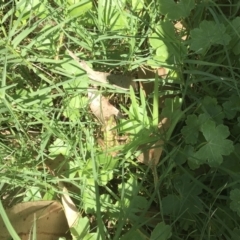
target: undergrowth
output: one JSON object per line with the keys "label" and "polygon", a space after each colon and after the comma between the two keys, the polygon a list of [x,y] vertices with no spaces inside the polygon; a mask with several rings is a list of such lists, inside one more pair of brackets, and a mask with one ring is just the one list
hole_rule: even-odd
{"label": "undergrowth", "polygon": [[[240,161],[239,157],[240,115],[240,100],[239,87],[240,33],[239,1],[171,0],[124,0],[74,1],[51,0],[20,1],[3,1],[0,6],[1,23],[0,40],[0,67],[2,72],[0,97],[1,115],[0,166],[1,200],[5,209],[19,202],[59,199],[60,190],[57,185],[59,179],[65,183],[74,202],[90,225],[85,235],[79,235],[79,239],[159,239],[190,240],[239,239],[240,231]],[[101,125],[90,111],[87,90],[91,84],[98,85],[98,89],[123,113],[124,118],[118,121],[119,135],[127,135],[130,140],[119,146],[119,154],[113,157],[102,150],[97,140],[101,132]],[[67,54],[66,47],[98,71],[111,71],[138,77],[139,82],[154,83],[158,90],[144,95],[145,88],[137,92],[120,90],[113,87],[108,88],[89,79],[83,69]],[[157,141],[163,139],[163,151],[154,175],[151,167],[140,163],[136,160],[139,146]],[[161,67],[166,70],[166,76],[143,79],[138,74],[145,69],[157,69]],[[157,130],[158,122],[164,117],[170,120],[170,126],[164,134]],[[158,104],[153,100],[155,96],[165,99]]]}

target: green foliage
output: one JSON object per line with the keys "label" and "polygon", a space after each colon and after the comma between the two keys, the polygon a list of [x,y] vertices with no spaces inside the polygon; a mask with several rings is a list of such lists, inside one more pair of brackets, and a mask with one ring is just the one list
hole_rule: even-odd
{"label": "green foliage", "polygon": [[193,114],[194,115],[188,115],[186,121],[186,126],[185,126],[182,128],[181,133],[183,134],[185,143],[188,144],[196,144],[199,134],[200,126],[199,121],[200,121],[197,116]]}
{"label": "green foliage", "polygon": [[204,163],[208,163],[211,166],[216,166],[221,164],[223,159],[221,155],[228,155],[233,152],[234,148],[233,146],[233,142],[227,139],[230,133],[227,126],[221,124],[216,127],[216,123],[208,119],[207,115],[201,114],[197,119],[197,115],[189,115],[186,121],[187,125],[182,128],[182,133],[185,138],[185,142],[188,144],[196,144],[199,136],[199,132],[202,132],[204,138],[206,142],[197,150],[189,160],[197,166]]}
{"label": "green foliage", "polygon": [[163,198],[162,201],[162,208],[165,215],[181,216],[182,219],[188,215],[200,213],[202,211],[203,207],[200,199],[199,196],[202,191],[201,187],[198,186],[191,181],[187,175],[182,175],[178,177],[177,177],[174,182],[174,187],[177,192],[177,194],[170,194]]}
{"label": "green foliage", "polygon": [[234,118],[239,111],[240,109],[240,100],[238,96],[236,95],[231,95],[229,98],[229,100],[223,103],[223,109],[227,119],[229,120],[234,119]]}
{"label": "green foliage", "polygon": [[240,53],[240,44],[238,40],[239,36],[239,34],[238,32],[240,28],[240,17],[236,17],[230,22],[232,23],[227,26],[227,31],[228,31],[231,37],[231,40],[229,44],[229,50],[233,52],[235,55],[239,55]]}
{"label": "green foliage", "polygon": [[[223,161],[223,156],[226,156],[232,153],[234,149],[233,142],[227,138],[229,137],[230,133],[228,127],[222,124],[225,115],[223,112],[222,107],[217,104],[217,100],[209,97],[205,97],[202,101],[202,107],[200,112],[205,112],[198,115],[193,114],[188,116],[186,120],[186,126],[182,127],[181,133],[183,134],[185,143],[190,145],[197,146],[194,148],[188,148],[188,153],[190,149],[191,154],[187,153],[188,156],[189,164],[193,169],[197,168],[202,164],[208,163],[211,166],[219,166]],[[225,108],[230,105],[230,101],[223,103],[223,107]],[[230,107],[225,112],[229,111],[231,116],[233,114]],[[201,141],[205,140],[205,142]]]}
{"label": "green foliage", "polygon": [[230,198],[231,200],[230,207],[233,211],[237,212],[237,213],[240,217],[239,199],[240,201],[240,190],[238,189],[233,189],[230,193]]}
{"label": "green foliage", "polygon": [[72,17],[79,17],[84,14],[92,8],[92,2],[90,1],[85,1],[77,0],[79,1],[72,0],[68,0],[68,5],[69,5],[67,9],[68,13],[69,16]]}
{"label": "green foliage", "polygon": [[208,117],[214,121],[219,124],[222,123],[223,117],[224,119],[224,114],[222,110],[222,107],[217,104],[217,100],[208,96],[206,96],[202,101],[202,110]]}
{"label": "green foliage", "polygon": [[168,19],[174,20],[188,17],[191,11],[194,7],[195,3],[194,4],[194,0],[182,0],[178,3],[177,3],[172,0],[161,0],[163,1],[159,1],[160,10],[161,14],[166,15]]}
{"label": "green foliage", "polygon": [[69,155],[70,151],[70,149],[71,149],[69,145],[68,145],[62,140],[58,138],[52,143],[54,144],[50,145],[49,150],[51,156],[57,156],[61,154],[65,156]]}
{"label": "green foliage", "polygon": [[16,14],[14,14],[18,17],[21,17],[21,22],[24,24],[26,24],[28,19],[32,17],[33,14],[42,19],[48,16],[49,13],[45,7],[47,1],[43,1],[37,0],[32,2],[30,1],[18,1],[16,12]]}
{"label": "green foliage", "polygon": [[227,126],[221,125],[223,124],[216,126],[215,122],[210,121],[206,121],[201,127],[201,133],[202,131],[204,138],[205,136],[206,144],[205,144],[197,151],[194,154],[190,161],[192,161],[196,164],[202,164],[206,162],[207,163],[211,166],[217,166],[221,164],[223,160],[223,155],[228,155],[232,152],[234,148],[233,146],[233,142],[227,139],[226,139],[229,135],[230,133]]}
{"label": "green foliage", "polygon": [[199,28],[196,28],[192,30],[190,34],[191,38],[191,41],[190,48],[195,51],[202,54],[205,54],[210,47],[215,44],[226,45],[228,45],[231,39],[231,38],[226,32],[226,27],[222,24],[218,24],[212,21],[202,21],[199,26]]}
{"label": "green foliage", "polygon": [[63,112],[63,115],[73,122],[77,122],[77,121],[81,116],[80,111],[81,111],[86,108],[87,108],[88,104],[88,98],[83,96],[77,95],[78,96],[73,96],[69,98],[65,98],[64,101],[66,106]]}
{"label": "green foliage", "polygon": [[[1,203],[6,207],[17,202],[43,199],[55,199],[61,194],[56,186],[59,179],[68,187],[71,197],[83,216],[70,231],[75,239],[174,239],[238,239],[240,228],[239,191],[240,155],[240,95],[239,86],[240,22],[238,1],[150,0],[77,0],[21,1],[3,1],[0,10],[1,19],[0,42],[1,73],[0,110],[1,121],[0,160]],[[97,139],[103,136],[101,125],[90,112],[87,90],[93,83],[75,61],[68,56],[65,47],[66,46],[95,70],[109,72],[116,69],[120,74],[139,74],[144,69],[164,67],[167,74],[163,77],[139,79],[143,84],[137,93],[132,87],[128,92],[114,88],[106,89],[103,85],[95,83],[99,91],[124,112],[122,119],[117,119],[118,124],[115,129],[123,137],[127,136],[126,143],[115,147],[118,151],[114,157],[99,147]],[[143,147],[147,148],[160,140],[163,141],[161,159],[156,166],[145,166],[136,160]],[[1,213],[13,239],[19,238],[4,213],[4,208],[0,205]],[[162,130],[158,122],[165,118],[169,121],[169,126]],[[147,84],[153,84],[153,92],[145,94]]]}
{"label": "green foliage", "polygon": [[165,223],[162,222],[158,224],[157,225],[153,231],[151,235],[151,240],[155,240],[159,239],[166,240],[170,238],[172,234],[171,233],[171,228],[170,226],[165,224]]}
{"label": "green foliage", "polygon": [[167,21],[162,21],[156,28],[156,29],[151,35],[149,41],[150,44],[156,53],[153,57],[153,60],[149,60],[148,62],[149,64],[154,66],[154,60],[156,63],[156,61],[161,64],[169,64],[170,66],[174,64],[174,62],[182,62],[185,57],[187,53],[187,49],[183,42],[181,40],[178,35],[175,34],[175,31],[173,22],[166,20]]}

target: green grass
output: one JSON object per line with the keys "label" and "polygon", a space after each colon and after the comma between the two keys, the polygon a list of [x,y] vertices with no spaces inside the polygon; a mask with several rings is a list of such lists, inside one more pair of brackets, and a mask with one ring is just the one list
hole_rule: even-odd
{"label": "green grass", "polygon": [[[4,1],[0,5],[1,26],[0,35],[0,67],[2,75],[0,97],[0,151],[1,213],[13,239],[17,237],[4,213],[7,208],[21,202],[43,200],[59,200],[61,195],[58,185],[59,178],[65,183],[74,202],[83,216],[89,219],[88,233],[80,239],[150,239],[197,240],[238,239],[240,231],[239,180],[240,166],[239,162],[240,110],[239,78],[240,34],[239,4],[237,0],[225,1],[184,0],[178,1],[162,0],[120,1],[92,0],[72,1],[31,1]],[[129,136],[129,142],[119,147],[119,154],[114,158],[104,152],[98,144],[97,138],[102,136],[101,125],[90,111],[87,90],[90,84],[94,84],[67,53],[65,46],[98,71],[112,71],[122,74],[138,75],[141,67],[164,67],[169,70],[166,78],[152,77],[147,80],[154,84],[154,91],[145,96],[143,91],[124,91],[98,84],[100,93],[111,98],[115,104],[126,116],[117,122],[119,134]],[[163,152],[156,168],[157,179],[153,174],[151,167],[137,162],[137,154],[142,144],[155,143],[160,139],[164,140]],[[170,126],[164,134],[157,129],[158,121],[165,117],[170,120]],[[175,22],[180,22],[183,28],[178,32],[174,27]],[[167,99],[162,103],[157,100],[164,95]],[[75,229],[80,236],[81,229]]]}

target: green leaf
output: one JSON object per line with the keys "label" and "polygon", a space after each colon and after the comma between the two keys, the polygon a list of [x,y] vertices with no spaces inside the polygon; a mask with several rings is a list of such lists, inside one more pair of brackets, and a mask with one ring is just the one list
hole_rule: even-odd
{"label": "green leaf", "polygon": [[129,231],[120,238],[122,240],[130,240],[128,239],[135,240],[144,240],[149,239],[139,230],[131,231],[131,230]]}
{"label": "green leaf", "polygon": [[103,16],[102,14],[103,19],[100,19],[103,21],[103,25],[107,27],[110,30],[117,30],[128,29],[129,27],[127,19],[127,15],[125,11],[122,10],[125,8],[125,1],[107,0],[102,0],[99,4],[99,10],[103,11]]}
{"label": "green leaf", "polygon": [[240,229],[239,228],[235,228],[232,233],[232,240],[239,240],[240,233]]}
{"label": "green leaf", "polygon": [[130,87],[130,96],[132,104],[131,105],[131,110],[128,112],[131,113],[132,111],[132,117],[133,115],[135,119],[138,120],[140,119],[140,117],[138,113],[139,109],[139,104],[138,106],[137,100],[133,87]]}
{"label": "green leaf", "polygon": [[224,116],[225,116],[221,106],[217,104],[217,100],[214,98],[207,96],[202,100],[202,109],[205,114],[206,114],[214,121],[218,124],[221,124],[223,122]]}
{"label": "green leaf", "polygon": [[189,16],[192,9],[194,9],[195,5],[195,1],[193,0],[182,0],[177,4],[179,8],[179,12],[180,18],[185,18]]}
{"label": "green leaf", "polygon": [[8,215],[5,210],[2,203],[1,198],[0,200],[0,212],[3,224],[1,224],[1,228],[4,229],[3,226],[5,225],[6,228],[11,236],[11,237],[8,238],[16,240],[21,240],[22,238],[21,239],[12,225],[8,217]]}
{"label": "green leaf", "polygon": [[[154,92],[153,101],[153,112],[152,110],[153,125],[156,129],[157,128],[159,123],[159,78],[160,77],[156,76],[155,75],[154,88],[153,94]],[[141,99],[143,99],[141,102],[143,103],[144,100],[144,102],[144,106],[145,104],[144,98],[145,99],[143,92],[142,94],[142,89],[140,89],[140,95],[142,96]],[[147,115],[146,116],[147,118]]]}
{"label": "green leaf", "polygon": [[177,190],[178,195],[169,194],[169,195],[164,198],[162,203],[163,205],[163,210],[164,214],[168,215],[172,215],[176,216],[187,213],[191,214],[193,213],[195,214],[200,213],[203,207],[200,198],[197,196],[202,193],[202,188],[193,182],[187,174],[184,174],[174,179],[174,185],[176,192]]}
{"label": "green leaf", "polygon": [[136,95],[132,87],[130,89],[130,96],[132,103],[129,108],[129,110],[124,109],[124,111],[128,114],[130,119],[129,120],[123,119],[121,121],[120,128],[121,132],[127,132],[137,138],[139,136],[135,136],[141,133],[141,135],[143,134],[147,137],[151,133],[149,130],[152,121],[148,116],[147,108],[144,94],[142,90],[140,90],[140,94],[141,104],[138,103],[138,98],[137,100]]}
{"label": "green leaf", "polygon": [[205,123],[210,120],[212,120],[212,118],[206,113],[202,113],[204,114],[200,114],[198,117],[199,124],[201,125]]}
{"label": "green leaf", "polygon": [[37,18],[41,18],[41,19],[45,18],[48,14],[49,12],[47,8],[45,7],[46,3],[46,0],[40,0],[28,1],[22,0],[24,1],[17,1],[17,10],[15,15],[20,18],[22,14],[21,22],[26,23],[28,19],[34,16],[37,16]]}
{"label": "green leaf", "polygon": [[131,207],[133,211],[134,213],[134,211],[139,212],[139,210],[141,210],[145,209],[148,203],[147,199],[145,197],[141,196],[136,196],[132,198],[130,202],[131,202]]}
{"label": "green leaf", "polygon": [[165,215],[171,215],[174,217],[180,216],[184,214],[185,216],[191,214],[197,214],[201,212],[203,208],[201,199],[196,195],[194,194],[188,193],[184,195],[177,195],[169,194],[168,196],[164,197],[162,201],[163,213]]}
{"label": "green leaf", "polygon": [[187,144],[191,144],[193,145],[197,143],[199,133],[200,129],[200,126],[198,118],[196,115],[190,115],[186,118],[188,119],[184,122],[186,122],[186,126],[183,127],[181,131],[181,132],[183,135],[184,139],[186,143]]}
{"label": "green leaf", "polygon": [[239,55],[240,53],[240,44],[239,40],[240,24],[240,17],[236,17],[236,18],[232,20],[231,25],[229,24],[227,27],[227,31],[231,37],[231,40],[228,47],[235,55]]}
{"label": "green leaf", "polygon": [[82,192],[82,199],[83,207],[86,212],[86,213],[91,214],[91,213],[95,213],[96,209],[96,193],[94,184],[94,180],[92,179],[87,179],[85,183],[84,190]]}
{"label": "green leaf", "polygon": [[173,0],[161,0],[163,1],[159,1],[160,11],[161,14],[166,15],[171,19],[171,18],[175,19],[175,17],[179,18],[178,17],[177,15],[176,17],[176,10],[177,6]]}
{"label": "green leaf", "polygon": [[177,191],[178,192],[180,196],[184,196],[187,197],[189,195],[196,196],[202,193],[202,188],[198,185],[193,182],[187,174],[182,174],[184,175],[179,176],[174,179],[174,186]]}
{"label": "green leaf", "polygon": [[63,58],[63,62],[64,61],[61,65],[62,68],[69,74],[71,74],[75,76],[77,75],[81,75],[86,74],[84,70],[80,68],[78,63],[74,60],[70,60],[69,62],[69,58]]}
{"label": "green leaf", "polygon": [[164,42],[162,42],[167,40],[165,39],[170,39],[174,41],[176,37],[175,32],[174,26],[172,22],[170,21],[162,21],[155,29],[155,31],[150,35],[149,40],[150,45],[154,48],[152,49],[156,49],[160,47],[161,47]]}
{"label": "green leaf", "polygon": [[[43,28],[41,28],[38,34],[34,40],[30,43],[28,47],[30,48],[34,45],[36,48],[36,49],[44,51],[47,55],[54,54],[57,50],[58,52],[58,45],[55,43],[58,41],[59,37],[59,32],[54,29],[52,25],[53,24],[44,24]],[[43,51],[42,54],[44,55]]]}
{"label": "green leaf", "polygon": [[13,48],[16,49],[22,41],[26,39],[38,26],[37,24],[33,24],[35,25],[31,26],[31,28],[27,28],[23,30],[17,35],[16,35],[12,41]]}
{"label": "green leaf", "polygon": [[69,16],[74,17],[78,17],[84,14],[92,8],[92,2],[89,0],[88,1],[86,0],[85,1],[81,0],[68,0],[68,2],[70,5],[68,8],[68,12]]}
{"label": "green leaf", "polygon": [[38,201],[42,200],[41,191],[42,190],[38,187],[36,186],[32,186],[28,188],[25,192],[25,197],[23,199],[24,202],[32,201],[36,201],[40,200]]}
{"label": "green leaf", "polygon": [[109,170],[107,171],[101,170],[98,175],[98,183],[101,187],[102,186],[106,185],[109,181],[113,179],[113,171],[109,171]]}
{"label": "green leaf", "polygon": [[[101,165],[101,169],[99,166],[98,171],[98,184],[102,186],[106,185],[113,177],[113,171],[103,167],[102,163]],[[93,185],[94,181],[92,174],[92,169],[93,167],[92,162],[90,159],[84,166],[81,170],[81,172],[80,174],[86,178],[87,183],[91,185],[92,183]]]}
{"label": "green leaf", "polygon": [[161,14],[166,15],[168,18],[173,20],[176,19],[184,18],[188,17],[191,11],[194,7],[195,5],[195,1],[193,0],[182,0],[178,3],[176,3],[172,0],[162,0],[160,1],[159,2],[160,10]]}
{"label": "green leaf", "polygon": [[240,189],[233,189],[232,191],[231,189],[230,196],[231,201],[230,203],[230,207],[233,211],[237,212],[238,216],[240,216],[240,203],[239,205],[240,199]]}
{"label": "green leaf", "polygon": [[176,61],[182,62],[182,61],[185,57],[187,53],[187,49],[183,44],[181,39],[179,39],[175,33],[175,29],[173,23],[170,21],[165,20],[167,21],[162,21],[156,28],[155,32],[150,36],[149,41],[150,44],[155,51],[156,49],[156,56],[153,57],[154,60],[157,61],[165,63],[170,64],[170,65],[176,63]]}
{"label": "green leaf", "polygon": [[132,7],[134,10],[135,11],[139,11],[143,9],[144,5],[144,0],[133,0],[131,1],[132,3]]}
{"label": "green leaf", "polygon": [[211,166],[217,166],[221,164],[223,160],[223,155],[229,155],[234,150],[233,143],[233,142],[227,139],[226,139],[229,135],[230,134],[227,126],[225,126],[221,124],[216,127],[216,124],[212,121],[210,120],[206,122],[201,126],[201,130],[207,142],[203,144],[205,145],[199,149],[193,156],[190,160],[198,165],[202,164],[207,163]]}
{"label": "green leaf", "polygon": [[65,156],[69,155],[71,147],[68,145],[62,140],[58,138],[54,141],[54,143],[50,145],[49,150],[51,156],[57,156],[61,154]]}
{"label": "green leaf", "polygon": [[65,108],[63,112],[63,115],[68,118],[72,121],[74,122],[78,121],[81,115],[80,113],[80,109],[82,109],[87,108],[88,100],[88,98],[86,97],[80,96],[82,95],[78,95],[73,97],[69,100],[70,99],[65,100],[67,106]]}
{"label": "green leaf", "polygon": [[231,120],[232,119],[236,116],[236,113],[240,111],[240,100],[239,96],[235,95],[232,95],[229,99],[229,101],[223,103],[223,108],[227,119]]}
{"label": "green leaf", "polygon": [[124,195],[122,196],[121,197],[122,201],[117,203],[117,205],[122,206],[120,205],[124,204],[125,208],[128,208],[129,214],[132,213],[138,212],[142,209],[145,209],[147,202],[146,198],[141,196],[138,196],[138,194],[140,187],[136,177],[132,176],[131,176],[126,183],[120,184],[119,187],[119,193]]}
{"label": "green leaf", "polygon": [[114,159],[111,155],[105,153],[104,151],[103,153],[101,153],[96,156],[97,160],[97,161],[102,168],[106,171],[110,170],[114,170],[118,165],[118,160],[117,162],[115,157]]}
{"label": "green leaf", "polygon": [[162,199],[163,213],[164,215],[168,215],[172,214],[176,215],[179,211],[180,207],[180,199],[177,195],[171,194],[168,195]]}
{"label": "green leaf", "polygon": [[218,24],[212,21],[208,21],[204,20],[200,24],[199,28],[197,28],[193,29],[190,33],[191,39],[190,45],[190,49],[199,52],[197,53],[205,54],[209,48],[213,45],[219,44],[222,45],[227,45],[231,39],[231,37],[226,33],[226,29],[224,25],[222,24]]}
{"label": "green leaf", "polygon": [[[164,41],[159,40],[159,44],[160,46],[157,48],[156,53],[156,57],[154,57],[154,59],[160,62],[164,62],[163,63],[167,61],[169,59],[170,53],[169,55],[169,50],[167,46],[164,42]],[[160,44],[160,42],[161,42],[163,43]]]}
{"label": "green leaf", "polygon": [[181,111],[182,99],[178,97],[174,97],[176,98],[169,98],[165,99],[165,105],[162,111],[162,116],[163,118],[167,118],[171,123],[171,125],[167,132],[166,140],[167,139],[169,139],[176,125],[180,119],[184,114],[182,110]]}
{"label": "green leaf", "polygon": [[237,120],[238,124],[236,125],[240,127],[240,117],[238,117]]}
{"label": "green leaf", "polygon": [[162,111],[162,116],[167,118],[171,120],[177,117],[181,112],[181,107],[182,99],[178,97],[174,97],[176,98],[169,98],[165,99],[165,103],[164,107]]}
{"label": "green leaf", "polygon": [[89,220],[87,217],[82,218],[80,214],[79,213],[79,218],[75,221],[74,225],[70,228],[71,233],[74,239],[81,239],[88,233],[90,229],[90,225]]}
{"label": "green leaf", "polygon": [[76,89],[79,92],[84,92],[85,90],[85,93],[88,87],[89,81],[89,80],[87,76],[88,75],[84,75],[84,76],[79,77],[72,79],[74,80],[68,81],[62,84],[63,87],[65,91],[66,91],[70,93],[76,93]]}
{"label": "green leaf", "polygon": [[229,170],[233,173],[236,173],[238,176],[240,173],[240,143],[237,143],[234,147],[234,152],[233,152],[228,156],[224,157],[224,160],[221,166],[223,168]]}
{"label": "green leaf", "polygon": [[99,233],[87,233],[82,240],[100,240],[103,238],[99,237]]}
{"label": "green leaf", "polygon": [[167,225],[163,222],[159,223],[158,223],[154,229],[151,235],[150,240],[166,240],[170,238],[172,234],[171,231],[171,227],[168,225]]}
{"label": "green leaf", "polygon": [[179,151],[176,151],[176,155],[174,159],[175,163],[180,165],[184,164],[189,157],[190,156],[193,154],[194,150],[194,148],[193,147],[189,145],[185,145],[184,149],[180,149]]}
{"label": "green leaf", "polygon": [[99,198],[101,206],[101,210],[104,211],[108,211],[110,205],[111,207],[112,205],[112,200],[109,194],[103,194],[99,196],[96,195],[96,191],[94,183],[94,179],[90,177],[86,177],[85,180],[86,180],[84,184],[84,189],[82,192],[82,201],[84,210],[89,214],[97,212],[96,211],[96,206],[97,198]]}
{"label": "green leaf", "polygon": [[126,183],[123,183],[119,185],[119,192],[123,191],[124,189],[124,197],[131,197],[135,195],[137,195],[138,191],[139,191],[139,187],[140,187],[138,182],[136,178],[137,177],[131,176]]}

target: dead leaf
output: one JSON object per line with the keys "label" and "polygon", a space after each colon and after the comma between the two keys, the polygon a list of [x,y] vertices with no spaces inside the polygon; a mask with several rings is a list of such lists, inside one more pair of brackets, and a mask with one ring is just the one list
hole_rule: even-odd
{"label": "dead leaf", "polygon": [[[164,137],[161,139],[160,139],[155,143],[151,145],[147,144],[143,145],[145,146],[140,146],[140,149],[143,149],[142,153],[137,157],[138,162],[145,164],[151,167],[153,167],[157,165],[161,156],[163,149],[164,141]],[[165,118],[160,121],[158,126],[159,130],[159,132],[163,137],[170,125],[169,120],[166,118]]]}
{"label": "dead leaf", "polygon": [[78,210],[77,208],[70,197],[67,188],[62,184],[64,183],[59,182],[59,185],[63,193],[61,197],[63,206],[65,211],[65,215],[68,223],[69,228],[73,227],[75,222],[82,216],[81,215]]}
{"label": "dead leaf", "polygon": [[[155,72],[157,71],[159,77],[161,78],[165,78],[167,75],[168,70],[167,69],[163,67],[160,67],[154,70],[152,69],[141,68],[138,68],[138,78],[141,79],[155,79]],[[154,87],[154,82],[152,81],[150,82],[141,82],[141,84],[140,84],[142,88],[145,92],[146,96],[147,96],[152,93],[153,93]],[[159,101],[161,102],[161,97]],[[161,106],[160,104],[159,106]]]}
{"label": "dead leaf", "polygon": [[76,206],[70,197],[67,188],[60,182],[59,181],[59,185],[63,192],[62,197],[62,203],[64,207],[65,213],[68,223],[73,239],[91,239],[87,237],[89,229],[89,221],[88,217],[82,217],[81,213],[78,210]]}
{"label": "dead leaf", "polygon": [[132,81],[135,79],[133,77],[125,75],[119,75],[103,72],[102,72],[95,71],[90,74],[88,74],[88,77],[92,80],[104,83],[110,83],[110,84],[115,86],[116,87],[124,90],[128,90],[131,85],[135,90],[137,87],[137,86],[136,82]]}
{"label": "dead leaf", "polygon": [[156,166],[158,163],[163,150],[162,147],[164,143],[163,140],[160,140],[155,143],[156,144],[151,145],[147,145],[147,144],[143,146],[140,146],[140,149],[143,149],[143,151],[137,158],[138,162],[142,163],[146,165],[152,166]]}
{"label": "dead leaf", "polygon": [[[52,240],[56,240],[60,237],[65,237],[70,240],[70,235],[68,232],[68,226],[64,212],[62,206],[59,202],[55,201],[36,201],[34,202],[28,202],[20,203],[16,205],[11,208],[6,210],[6,214],[7,214],[10,221],[15,230],[22,240],[26,240],[31,239],[30,234],[32,228],[34,223],[34,214],[36,217],[37,235],[37,239]],[[10,235],[7,230],[1,217],[0,219],[0,239],[11,239]]]}
{"label": "dead leaf", "polygon": [[122,116],[119,110],[109,103],[108,99],[96,91],[88,90],[88,95],[90,102],[90,108],[92,112],[99,121],[103,124],[112,116],[114,115],[118,118],[120,118]]}
{"label": "dead leaf", "polygon": [[91,80],[103,83],[109,83],[121,89],[128,90],[130,86],[133,86],[134,89],[138,88],[136,82],[132,81],[135,79],[133,77],[125,75],[117,75],[105,72],[94,71],[93,69],[89,67],[85,61],[81,60],[72,52],[68,49],[67,50],[68,54],[76,61],[83,70],[85,70],[88,76]]}

